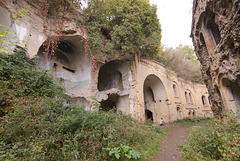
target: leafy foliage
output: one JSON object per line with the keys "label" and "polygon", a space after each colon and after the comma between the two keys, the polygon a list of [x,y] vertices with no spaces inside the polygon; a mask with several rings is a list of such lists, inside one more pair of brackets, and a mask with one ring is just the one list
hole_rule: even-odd
{"label": "leafy foliage", "polygon": [[9,54],[1,53],[0,56],[0,100],[1,108],[0,110],[2,114],[14,109],[14,102],[18,99],[24,97],[33,97],[44,96],[53,98],[59,95],[63,94],[63,88],[57,85],[53,80],[52,76],[48,75],[46,71],[40,71],[37,66],[38,59],[29,59],[26,55],[24,49],[19,48],[15,52],[15,54]]}
{"label": "leafy foliage", "polygon": [[183,145],[182,150],[182,155],[185,160],[203,160],[201,161],[210,160],[218,160],[231,161],[240,159],[240,125],[239,120],[240,118],[238,114],[228,113],[226,119],[227,120],[220,120],[216,119],[210,122],[207,126],[203,127],[196,127],[192,129],[189,133],[188,139],[187,143]]}
{"label": "leafy foliage", "polygon": [[51,16],[59,16],[59,14],[63,15],[67,13],[62,13],[66,11],[69,13],[67,14],[73,13],[77,13],[79,8],[81,7],[81,0],[25,0],[38,6],[45,6],[47,9],[48,15]]}
{"label": "leafy foliage", "polygon": [[157,17],[156,10],[157,10],[156,6],[151,6],[148,0],[109,0],[105,1],[97,0],[89,0],[89,6],[86,12],[90,15],[90,20],[95,21],[101,24],[101,29],[104,35],[115,44],[115,48],[122,49],[127,53],[135,54],[136,53],[142,53],[153,56],[157,53],[160,45],[161,35],[161,28]]}
{"label": "leafy foliage", "polygon": [[109,151],[109,156],[112,156],[113,154],[114,158],[115,158],[119,160],[126,160],[126,158],[129,159],[140,159],[140,153],[137,151],[131,149],[131,147],[123,145],[124,144],[120,144],[120,146],[118,147],[110,148],[106,148],[107,151]]}
{"label": "leafy foliage", "polygon": [[102,42],[100,32],[101,30],[99,26],[99,23],[95,22],[89,22],[87,25],[88,41],[88,46],[92,51],[96,51],[101,48],[102,44]]}
{"label": "leafy foliage", "polygon": [[[9,53],[11,48],[16,42],[17,41],[16,32],[11,28],[12,26],[12,24],[11,25],[11,26],[1,25],[0,26],[0,52]],[[10,16],[9,18],[11,21],[11,23],[18,19],[22,19],[21,18],[26,16],[26,10],[24,8],[18,9],[17,9],[16,13],[13,13],[11,18]]]}
{"label": "leafy foliage", "polygon": [[[16,53],[11,55],[3,54],[0,55],[0,82],[1,87],[0,90],[1,108],[4,107],[4,109],[11,108],[11,110],[6,110],[4,115],[0,119],[0,160],[112,160],[117,159],[109,154],[115,147],[120,149],[120,155],[123,160],[139,158],[144,160],[153,154],[158,149],[158,139],[162,134],[161,129],[153,126],[146,126],[145,124],[132,119],[131,116],[127,116],[120,113],[109,113],[98,111],[88,112],[84,110],[84,107],[66,104],[66,100],[62,89],[46,71],[39,71],[37,64],[37,60],[27,58],[24,50],[19,49],[15,51]],[[93,102],[92,105],[98,107],[99,105]]]}
{"label": "leafy foliage", "polygon": [[176,49],[168,48],[164,48],[166,47],[162,46],[161,50],[155,58],[155,60],[160,62],[164,64],[168,69],[175,71],[178,75],[179,76],[185,79],[193,82],[202,83],[202,77],[200,68],[200,64],[198,60],[196,60],[194,55],[192,55],[193,51],[194,50],[190,48],[185,46],[181,47],[179,47]]}
{"label": "leafy foliage", "polygon": [[192,47],[188,45],[184,45],[184,47],[181,43],[177,46],[179,47],[176,47],[176,51],[177,51],[181,52],[185,54],[186,59],[196,61],[197,59],[196,55],[193,54],[195,54],[193,48]]}

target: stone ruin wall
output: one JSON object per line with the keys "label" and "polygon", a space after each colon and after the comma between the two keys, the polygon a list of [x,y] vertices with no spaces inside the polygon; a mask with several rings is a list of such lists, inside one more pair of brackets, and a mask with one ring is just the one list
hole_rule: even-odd
{"label": "stone ruin wall", "polygon": [[212,105],[212,109],[215,115],[219,115],[223,117],[225,111],[233,110],[235,112],[240,109],[240,37],[240,0],[194,0],[193,9],[193,14],[192,31],[191,35],[194,45],[196,53],[201,64],[201,69],[204,80],[209,92]]}
{"label": "stone ruin wall", "polygon": [[[0,11],[9,14],[23,5],[28,12],[26,17],[14,24],[17,36],[21,41],[16,45],[26,48],[30,57],[38,56],[40,64],[43,68],[48,68],[51,74],[64,79],[64,85],[66,89],[66,93],[74,103],[84,105],[86,110],[95,110],[93,105],[95,100],[102,106],[102,110],[120,110],[125,114],[129,114],[140,120],[151,119],[157,124],[162,116],[166,122],[168,122],[187,117],[208,117],[212,116],[212,112],[210,108],[210,104],[206,87],[202,84],[196,84],[189,82],[177,77],[177,74],[165,68],[160,63],[134,56],[126,56],[116,51],[112,54],[106,54],[102,49],[97,53],[91,53],[85,50],[84,42],[86,37],[85,33],[79,28],[77,28],[75,23],[70,20],[65,21],[61,38],[60,36],[59,44],[55,51],[55,54],[47,59],[43,53],[44,49],[43,44],[48,38],[43,33],[43,19],[39,17],[35,8],[24,1],[19,1],[13,4],[11,0],[5,3],[0,5]],[[92,55],[96,56],[96,62],[92,62]],[[6,22],[1,20],[0,23],[4,24]]]}

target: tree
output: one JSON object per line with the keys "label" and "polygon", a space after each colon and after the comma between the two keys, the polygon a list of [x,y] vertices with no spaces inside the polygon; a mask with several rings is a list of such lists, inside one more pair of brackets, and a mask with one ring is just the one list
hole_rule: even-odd
{"label": "tree", "polygon": [[101,26],[101,30],[106,37],[114,44],[115,48],[121,49],[127,53],[135,54],[136,53],[141,53],[152,56],[158,53],[159,48],[161,39],[161,27],[156,13],[157,9],[155,5],[150,5],[149,0],[104,0],[106,1],[98,0],[89,0],[89,6],[86,11],[90,17],[90,21],[97,21]]}
{"label": "tree", "polygon": [[181,43],[177,46],[179,47],[176,47],[176,52],[181,52],[185,54],[186,59],[190,60],[194,60],[194,61],[198,59],[196,58],[194,50],[190,45],[184,45],[184,47]]}

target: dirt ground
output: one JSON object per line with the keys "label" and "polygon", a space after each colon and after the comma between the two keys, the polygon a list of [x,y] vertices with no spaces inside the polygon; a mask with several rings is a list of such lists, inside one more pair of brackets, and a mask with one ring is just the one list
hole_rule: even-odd
{"label": "dirt ground", "polygon": [[160,141],[160,151],[152,161],[181,161],[180,150],[178,146],[179,146],[183,145],[186,140],[187,136],[187,132],[191,127],[196,126],[202,126],[206,125],[206,123],[203,123],[199,124],[167,124],[164,126],[160,128],[162,128],[166,131],[170,131],[169,132],[165,137],[164,139]]}

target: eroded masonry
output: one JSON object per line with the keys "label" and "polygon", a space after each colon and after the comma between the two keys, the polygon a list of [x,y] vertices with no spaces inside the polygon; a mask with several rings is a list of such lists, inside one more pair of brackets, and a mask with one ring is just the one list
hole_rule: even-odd
{"label": "eroded masonry", "polygon": [[196,53],[201,63],[202,74],[210,95],[210,99],[212,103],[212,109],[216,115],[224,116],[224,111],[234,110],[232,111],[237,112],[240,108],[240,69],[239,71],[240,63],[239,55],[240,47],[240,0],[194,0],[193,13],[192,33],[191,35],[193,40]]}
{"label": "eroded masonry", "polygon": [[[5,4],[1,4],[0,11],[8,15],[14,12],[19,5],[24,6],[31,13],[14,24],[18,39],[22,41],[16,45],[27,48],[29,57],[33,57],[38,56],[40,64],[43,68],[47,68],[54,75],[63,79],[66,90],[66,94],[71,97],[72,101],[78,104],[83,104],[86,110],[100,110],[98,109],[93,109],[93,104],[95,99],[101,106],[101,110],[107,111],[111,110],[115,111],[119,110],[126,114],[130,114],[137,119],[141,120],[150,119],[157,123],[163,118],[168,122],[187,117],[208,117],[212,116],[211,104],[208,92],[204,84],[195,84],[178,77],[176,73],[167,69],[159,63],[148,59],[140,58],[137,54],[127,57],[120,54],[120,51],[113,54],[104,54],[101,50],[97,53],[93,53],[85,49],[86,34],[80,28],[76,28],[76,24],[72,20],[65,21],[59,43],[53,56],[45,53],[44,44],[47,40],[47,36],[43,34],[43,19],[36,15],[34,11],[35,8],[24,1],[18,2],[15,4],[8,0]],[[8,19],[1,19],[0,24],[7,24]],[[97,60],[92,61],[93,55]]]}

